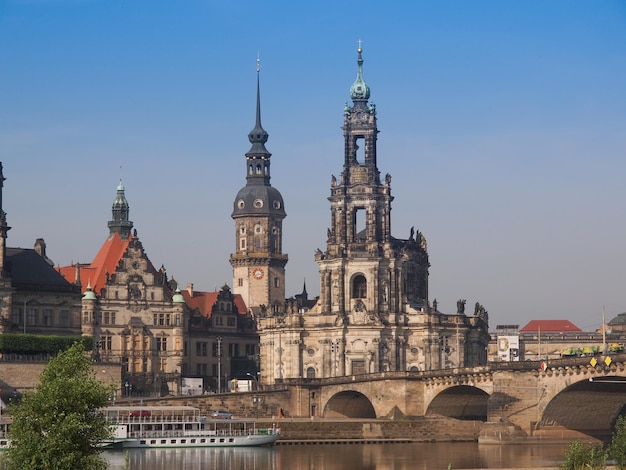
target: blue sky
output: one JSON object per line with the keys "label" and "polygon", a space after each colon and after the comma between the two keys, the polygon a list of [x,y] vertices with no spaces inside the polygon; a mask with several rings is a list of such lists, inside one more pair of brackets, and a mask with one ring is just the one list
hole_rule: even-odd
{"label": "blue sky", "polygon": [[58,265],[91,261],[108,234],[107,224],[119,177],[123,178],[134,224],[152,262],[183,284],[192,282],[198,290],[212,290],[233,281],[228,257],[234,250],[234,224],[230,215],[235,194],[245,183],[244,155],[250,147],[246,134],[254,127],[257,53],[261,58],[262,123],[269,134],[268,149],[272,154],[272,183],[285,199],[284,251],[289,254],[287,296],[300,292],[305,278],[310,296],[319,293],[318,269],[313,259],[315,248],[325,248],[331,175],[340,175],[343,159],[342,110],[356,73],[356,40],[363,40],[364,74],[379,116],[378,162],[381,173],[393,175],[392,233],[406,239],[413,225],[427,236],[430,256],[430,295],[444,312],[455,313],[457,299],[482,303],[489,312],[491,327],[539,318],[569,319],[585,330],[600,327],[603,305],[608,318],[625,311],[626,153],[626,1],[370,1],[264,2],[232,1],[0,0],[0,159],[4,164],[5,182],[3,203],[10,227],[8,245],[30,248],[38,236],[46,239],[48,254]]}

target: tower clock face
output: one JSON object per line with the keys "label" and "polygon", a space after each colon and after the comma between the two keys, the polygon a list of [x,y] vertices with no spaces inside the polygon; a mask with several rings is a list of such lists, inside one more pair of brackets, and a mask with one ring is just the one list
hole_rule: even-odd
{"label": "tower clock face", "polygon": [[264,272],[262,268],[255,268],[252,274],[254,279],[259,280],[263,278],[264,276]]}

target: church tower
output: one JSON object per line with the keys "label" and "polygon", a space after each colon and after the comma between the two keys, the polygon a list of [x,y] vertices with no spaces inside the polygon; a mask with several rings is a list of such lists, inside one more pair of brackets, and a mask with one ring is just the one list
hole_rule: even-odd
{"label": "church tower", "polygon": [[331,182],[331,226],[328,230],[327,248],[325,253],[317,251],[316,260],[320,267],[320,299],[318,304],[323,311],[332,312],[345,324],[353,324],[363,317],[384,324],[395,323],[396,319],[389,317],[401,313],[407,303],[419,309],[428,303],[428,269],[429,265],[425,239],[412,229],[408,240],[396,240],[391,235],[391,177],[388,173],[382,181],[377,164],[376,144],[378,135],[376,108],[372,102],[368,104],[370,89],[363,77],[362,49],[358,47],[357,76],[350,89],[352,107],[346,103],[344,110],[344,157],[343,170],[338,181],[333,175]]}
{"label": "church tower", "polygon": [[282,221],[286,216],[282,197],[279,191],[270,185],[270,163],[271,153],[264,147],[268,139],[268,134],[261,125],[260,93],[260,63],[257,59],[257,81],[256,120],[255,127],[250,131],[248,138],[252,146],[246,154],[246,185],[238,191],[231,216],[235,222],[235,253],[231,254],[230,261],[233,268],[233,292],[242,296],[248,308],[254,310],[260,307],[277,309],[285,303],[285,266],[288,260],[287,255],[282,253]]}

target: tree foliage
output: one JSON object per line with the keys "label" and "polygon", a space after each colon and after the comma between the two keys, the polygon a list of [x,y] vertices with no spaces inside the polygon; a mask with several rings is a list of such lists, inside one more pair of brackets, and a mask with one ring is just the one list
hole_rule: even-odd
{"label": "tree foliage", "polygon": [[10,410],[13,420],[10,430],[10,447],[5,451],[6,467],[10,470],[72,470],[77,469],[92,470],[107,469],[107,462],[100,455],[99,443],[111,437],[111,431],[99,409],[107,405],[112,390],[96,379],[91,364],[81,343],[77,343],[51,360],[42,373],[35,392],[25,394],[21,403],[12,406]]}
{"label": "tree foliage", "polygon": [[612,437],[612,440],[609,446],[609,453],[615,461],[616,467],[620,470],[624,470],[626,467],[626,416],[621,416],[616,420],[615,431]]}

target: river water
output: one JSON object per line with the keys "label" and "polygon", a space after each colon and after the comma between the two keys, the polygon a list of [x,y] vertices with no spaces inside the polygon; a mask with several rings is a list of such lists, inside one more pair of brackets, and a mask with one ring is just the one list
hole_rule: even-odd
{"label": "river water", "polygon": [[464,442],[456,443],[437,442],[437,443],[310,445],[278,445],[271,447],[247,448],[142,449],[131,449],[127,451],[108,451],[103,454],[110,463],[110,470],[123,470],[128,457],[128,470],[170,470],[174,469],[195,470],[217,469],[262,470],[446,470],[450,464],[452,469],[528,469],[554,468],[563,462],[567,445],[510,445],[498,446]]}

